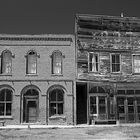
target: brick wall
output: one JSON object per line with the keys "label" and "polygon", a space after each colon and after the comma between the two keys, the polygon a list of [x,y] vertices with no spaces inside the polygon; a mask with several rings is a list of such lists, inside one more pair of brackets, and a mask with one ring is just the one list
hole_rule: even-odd
{"label": "brick wall", "polygon": [[[12,60],[12,75],[6,76],[8,75],[0,74],[0,83],[1,87],[5,85],[9,85],[13,89],[12,114],[11,118],[3,118],[1,115],[0,118],[6,120],[6,124],[17,124],[22,123],[23,112],[22,101],[22,91],[25,87],[35,85],[39,90],[39,114],[38,118],[37,123],[44,124],[73,124],[74,122],[73,114],[74,110],[73,100],[75,96],[75,91],[73,88],[75,77],[75,41],[73,35],[33,35],[0,35],[0,53],[7,49],[7,50],[11,51],[14,56],[15,56]],[[48,89],[55,85],[59,85],[65,88],[64,95],[64,112],[63,116],[52,118],[49,117],[49,110]],[[26,74],[26,56],[29,50],[35,50],[39,56],[37,59],[37,75],[30,75]],[[61,51],[64,56],[62,63],[62,71],[63,69],[62,75],[58,76],[51,73],[51,69],[52,63],[51,57],[52,53],[57,50]]]}

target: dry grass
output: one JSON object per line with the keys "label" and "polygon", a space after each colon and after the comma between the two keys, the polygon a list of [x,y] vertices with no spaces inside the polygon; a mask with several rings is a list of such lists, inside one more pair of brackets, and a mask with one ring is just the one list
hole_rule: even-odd
{"label": "dry grass", "polygon": [[54,140],[76,140],[74,139],[82,140],[80,139],[87,140],[92,139],[99,140],[97,139],[103,140],[101,139],[108,140],[135,140],[135,139],[139,140],[140,138],[140,126],[126,126],[120,127],[122,126],[108,127],[94,127],[94,126],[91,128],[81,128],[63,129],[14,129],[0,130],[0,140],[47,140],[45,139]]}

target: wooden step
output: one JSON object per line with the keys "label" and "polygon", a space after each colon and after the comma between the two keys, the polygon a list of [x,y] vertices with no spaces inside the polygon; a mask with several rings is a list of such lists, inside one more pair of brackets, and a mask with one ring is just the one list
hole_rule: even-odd
{"label": "wooden step", "polygon": [[117,121],[115,120],[95,120],[94,123],[96,125],[108,125],[109,124],[110,125],[117,124]]}

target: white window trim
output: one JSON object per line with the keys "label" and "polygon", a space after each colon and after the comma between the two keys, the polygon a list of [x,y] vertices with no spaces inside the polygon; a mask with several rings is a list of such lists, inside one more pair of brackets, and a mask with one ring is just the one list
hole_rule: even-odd
{"label": "white window trim", "polygon": [[[120,53],[111,53],[110,56],[110,67],[111,73],[121,73],[122,69],[122,58]],[[113,72],[112,69],[112,55],[119,55],[120,57],[120,71],[116,72]]]}
{"label": "white window trim", "polygon": [[132,73],[135,74],[140,74],[140,71],[139,73],[135,73],[134,70],[134,56],[140,56],[140,54],[132,54]]}
{"label": "white window trim", "polygon": [[[93,52],[89,52],[88,55],[88,72],[91,73],[99,73],[100,71],[100,60],[99,53]],[[90,62],[89,57],[90,59],[89,55],[92,54],[94,54],[98,56],[98,71],[90,71]]]}
{"label": "white window trim", "polygon": [[[2,87],[0,91],[6,89],[7,89],[12,91],[11,96],[12,96],[12,100],[7,102],[11,103],[11,115],[7,115],[5,114],[6,112],[5,108],[4,111],[4,115],[0,115],[0,118],[14,118],[12,117],[13,111],[13,90],[11,88],[7,87]],[[1,101],[5,103],[8,101]]]}
{"label": "white window trim", "polygon": [[[90,116],[96,116],[98,119],[99,113],[99,97],[105,97],[105,108],[106,106],[105,114],[107,114],[108,110],[107,105],[108,107],[107,102],[107,93],[103,94],[101,92],[101,96],[100,93],[96,93],[96,95],[92,95],[92,93],[90,93],[89,98],[89,112]],[[90,97],[95,97],[96,99],[96,114],[91,114],[90,111],[91,111],[90,108]]]}
{"label": "white window trim", "polygon": [[0,58],[1,63],[0,61],[1,65],[0,63],[1,69],[2,69],[3,65],[2,60],[1,62],[3,55],[3,53],[7,52],[11,53],[11,71],[10,73],[1,72],[3,71],[1,70],[0,77],[1,75],[8,76],[12,76],[12,70],[13,70],[12,66],[13,60],[12,59],[15,58],[15,54],[13,54],[11,50],[7,49],[5,51],[4,49],[1,53]]}

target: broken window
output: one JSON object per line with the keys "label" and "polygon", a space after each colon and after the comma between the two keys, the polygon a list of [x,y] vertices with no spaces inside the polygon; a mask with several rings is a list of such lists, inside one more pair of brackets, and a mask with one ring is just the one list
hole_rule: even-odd
{"label": "broken window", "polygon": [[6,89],[2,89],[0,92],[0,116],[11,116],[12,104],[12,90],[8,89],[4,88]]}
{"label": "broken window", "polygon": [[112,72],[120,72],[120,54],[112,54],[111,56],[112,68]]}
{"label": "broken window", "polygon": [[26,72],[27,70],[27,74],[36,74],[37,72],[37,56],[36,52],[32,51],[30,51],[27,56],[27,67]]}
{"label": "broken window", "polygon": [[63,109],[64,99],[63,95],[64,97],[64,93],[62,89],[56,89],[52,90],[49,94],[49,100],[50,112],[50,116],[57,115],[59,115],[63,114]]}
{"label": "broken window", "polygon": [[7,50],[2,53],[1,64],[1,73],[4,74],[11,74],[12,72],[12,55],[10,51]]}
{"label": "broken window", "polygon": [[136,73],[140,73],[140,55],[133,55],[133,72]]}
{"label": "broken window", "polygon": [[99,57],[98,59],[98,54],[93,53],[89,53],[89,71],[92,72],[98,72],[99,70],[99,59],[98,61]]}

